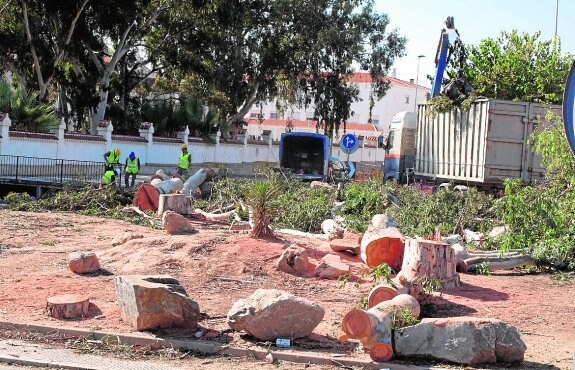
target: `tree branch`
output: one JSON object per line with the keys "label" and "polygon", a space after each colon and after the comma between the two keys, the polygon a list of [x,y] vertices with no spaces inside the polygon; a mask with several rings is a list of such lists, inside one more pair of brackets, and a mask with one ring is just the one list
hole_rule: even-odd
{"label": "tree branch", "polygon": [[257,99],[257,95],[259,91],[260,82],[256,82],[252,89],[251,93],[246,99],[236,114],[232,115],[231,117],[227,119],[227,123],[231,123],[236,121],[244,117],[249,111]]}
{"label": "tree branch", "polygon": [[44,81],[39,61],[34,44],[33,43],[29,25],[27,5],[25,0],[21,0],[23,14],[24,24],[27,40],[30,45],[31,52],[35,69],[36,69],[37,78],[40,91],[43,89]]}

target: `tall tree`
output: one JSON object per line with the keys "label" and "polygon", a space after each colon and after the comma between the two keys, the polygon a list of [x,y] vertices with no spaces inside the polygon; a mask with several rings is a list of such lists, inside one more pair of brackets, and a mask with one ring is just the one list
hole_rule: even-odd
{"label": "tall tree", "polygon": [[573,57],[568,54],[562,56],[559,38],[552,40],[540,40],[540,32],[531,35],[514,31],[508,33],[503,31],[497,39],[490,38],[484,39],[476,46],[468,47],[468,61],[466,72],[470,83],[479,95],[501,99],[560,104],[563,98],[564,82],[568,74]]}
{"label": "tall tree", "polygon": [[[356,64],[370,70],[376,78],[378,93],[383,94],[387,86],[382,77],[386,73],[396,57],[403,54],[405,40],[395,31],[387,32],[389,21],[387,16],[374,13],[372,0],[231,0],[193,1],[197,6],[192,8],[185,6],[172,8],[159,23],[166,28],[169,40],[161,51],[164,64],[170,67],[163,76],[163,82],[179,91],[202,97],[209,103],[218,105],[225,114],[227,122],[239,122],[256,102],[274,99],[281,91],[303,104],[315,103],[328,132],[349,116],[350,104],[358,93],[346,83]],[[329,117],[328,108],[336,113]],[[155,38],[152,43],[165,39]]]}
{"label": "tall tree", "polygon": [[2,5],[3,12],[0,24],[0,37],[3,41],[0,45],[0,51],[2,64],[15,74],[22,88],[31,88],[39,92],[39,100],[47,100],[49,89],[60,65],[65,58],[72,44],[75,31],[89,0],[74,1],[70,0],[46,1],[30,0],[6,1]]}

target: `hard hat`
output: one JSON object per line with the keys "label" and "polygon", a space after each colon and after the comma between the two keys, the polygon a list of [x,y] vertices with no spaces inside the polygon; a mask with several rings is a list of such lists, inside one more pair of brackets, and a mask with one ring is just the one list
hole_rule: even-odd
{"label": "hard hat", "polygon": [[120,155],[120,149],[118,148],[117,147],[114,151],[115,155],[118,156]]}
{"label": "hard hat", "polygon": [[181,147],[182,150],[186,149],[187,151],[187,145],[186,144],[182,144]]}
{"label": "hard hat", "polygon": [[132,152],[129,154],[129,158],[133,160],[135,158],[135,154],[136,153]]}

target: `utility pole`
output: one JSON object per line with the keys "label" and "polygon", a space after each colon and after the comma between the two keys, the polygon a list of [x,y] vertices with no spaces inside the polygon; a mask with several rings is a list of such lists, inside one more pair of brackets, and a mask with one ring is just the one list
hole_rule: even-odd
{"label": "utility pole", "polygon": [[558,32],[558,14],[559,0],[556,0],[556,6],[555,23],[555,39],[557,38]]}

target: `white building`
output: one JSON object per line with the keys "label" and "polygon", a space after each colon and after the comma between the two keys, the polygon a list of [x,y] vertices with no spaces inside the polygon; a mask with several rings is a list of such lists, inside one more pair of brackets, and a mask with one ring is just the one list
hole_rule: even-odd
{"label": "white building", "polygon": [[[369,117],[369,104],[372,87],[371,83],[372,79],[369,72],[358,72],[351,77],[350,82],[358,86],[360,100],[352,104],[351,109],[354,113],[346,125],[347,132],[370,138],[382,134],[387,134],[392,118],[396,113],[403,111],[415,111],[416,105],[425,101],[429,92],[430,88],[415,84],[411,81],[404,81],[392,76],[385,77],[390,83],[390,87],[382,99],[376,100],[372,112],[372,124],[368,123]],[[276,140],[280,137],[281,133],[286,131],[286,127],[290,120],[294,131],[315,132],[314,110],[312,106],[305,109],[295,107],[287,109],[282,117],[277,111],[275,100],[262,105],[264,107],[254,106],[245,118],[248,122],[247,134],[256,138],[268,133]],[[259,114],[263,115],[263,122],[258,122]]]}

